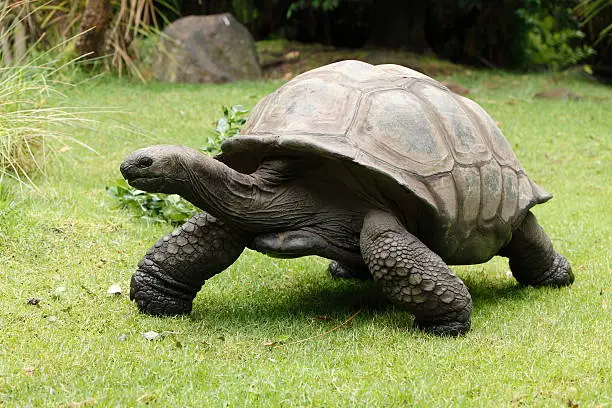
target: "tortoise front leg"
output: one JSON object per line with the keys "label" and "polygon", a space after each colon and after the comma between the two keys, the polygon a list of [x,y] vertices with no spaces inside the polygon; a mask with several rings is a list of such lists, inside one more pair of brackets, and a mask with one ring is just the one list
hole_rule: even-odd
{"label": "tortoise front leg", "polygon": [[191,218],[183,225],[161,239],[148,251],[131,280],[130,299],[135,301],[141,312],[153,315],[173,315],[190,313],[192,307],[192,301],[206,280],[227,268],[237,259],[250,239],[246,234],[233,231],[221,221],[206,213],[200,213]]}
{"label": "tortoise front leg", "polygon": [[405,308],[415,316],[415,327],[439,335],[459,335],[469,331],[472,307],[472,301],[466,286],[448,267],[439,256],[426,247],[421,241],[406,230],[393,215],[380,211],[371,211],[365,218],[360,240],[362,255],[375,280],[380,283],[383,291],[393,302]]}
{"label": "tortoise front leg", "polygon": [[525,285],[558,287],[570,285],[575,281],[571,266],[566,258],[555,251],[549,238],[532,213],[528,212],[520,226],[514,231],[509,244],[500,251],[499,255],[508,257],[511,271],[518,282]]}

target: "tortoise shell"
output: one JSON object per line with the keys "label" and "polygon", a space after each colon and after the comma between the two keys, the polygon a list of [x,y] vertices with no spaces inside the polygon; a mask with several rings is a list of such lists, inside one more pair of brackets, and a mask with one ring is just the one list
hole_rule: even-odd
{"label": "tortoise shell", "polygon": [[[237,170],[249,173],[255,170],[264,156],[283,154],[313,154],[352,162],[391,179],[409,193],[415,195],[432,210],[440,231],[435,239],[446,243],[437,245],[441,252],[461,253],[482,245],[499,246],[509,239],[512,231],[533,205],[547,201],[551,196],[528,178],[507,141],[491,117],[474,101],[455,94],[434,79],[406,67],[389,64],[375,66],[359,61],[343,61],[312,70],[298,76],[256,104],[240,135],[226,141],[222,146],[221,160]],[[457,254],[453,263],[474,263],[474,256],[467,254],[464,260]],[[474,232],[488,229],[495,230],[488,234]],[[491,256],[483,256],[483,262]]]}

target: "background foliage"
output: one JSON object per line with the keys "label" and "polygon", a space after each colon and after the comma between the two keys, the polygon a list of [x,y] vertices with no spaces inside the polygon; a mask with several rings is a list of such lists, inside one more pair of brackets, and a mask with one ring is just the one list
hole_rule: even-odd
{"label": "background foliage", "polygon": [[204,2],[196,0],[51,0],[35,8],[32,0],[9,2],[5,0],[3,8],[12,3],[13,14],[28,15],[23,25],[28,43],[49,46],[94,25],[86,10],[96,2],[106,6],[107,20],[94,13],[99,21],[108,20],[108,27],[97,51],[90,49],[93,55],[106,56],[101,63],[121,73],[128,71],[139,77],[136,60],[141,57],[131,45],[136,37],[150,36],[181,15],[231,12],[250,29],[256,39],[282,38],[305,42],[315,42],[338,46],[404,48],[412,51],[433,53],[456,62],[488,66],[527,69],[561,69],[586,59],[595,65],[609,65],[612,12],[612,0],[507,0],[496,2],[480,0],[428,0],[420,2],[404,2],[356,0],[213,0]]}

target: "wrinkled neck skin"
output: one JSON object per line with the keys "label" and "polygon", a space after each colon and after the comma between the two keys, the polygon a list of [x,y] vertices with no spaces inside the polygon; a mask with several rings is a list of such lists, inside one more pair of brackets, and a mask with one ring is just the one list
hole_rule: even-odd
{"label": "wrinkled neck skin", "polygon": [[255,178],[238,172],[234,170],[217,160],[205,155],[197,155],[186,158],[184,162],[180,163],[185,179],[178,179],[170,180],[166,188],[169,192],[180,195],[198,207],[223,220],[232,224],[239,223],[241,216],[252,208],[258,187]]}

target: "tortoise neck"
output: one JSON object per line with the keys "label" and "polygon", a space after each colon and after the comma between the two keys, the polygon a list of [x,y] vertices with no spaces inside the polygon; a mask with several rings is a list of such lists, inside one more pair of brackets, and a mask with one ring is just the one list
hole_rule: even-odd
{"label": "tortoise neck", "polygon": [[178,183],[178,193],[198,207],[227,222],[233,222],[240,223],[241,216],[251,208],[255,200],[256,180],[252,177],[236,171],[219,161],[208,156],[202,154],[195,157],[190,157],[188,162],[183,163],[184,168],[187,175],[187,182]]}

